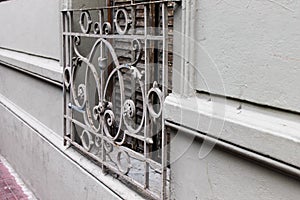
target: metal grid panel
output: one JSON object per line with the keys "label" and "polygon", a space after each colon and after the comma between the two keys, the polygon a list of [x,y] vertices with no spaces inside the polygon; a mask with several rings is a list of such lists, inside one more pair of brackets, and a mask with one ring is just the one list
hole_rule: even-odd
{"label": "metal grid panel", "polygon": [[116,174],[118,178],[133,186],[141,192],[155,199],[163,199],[167,197],[167,173],[166,136],[164,128],[163,109],[163,103],[168,91],[169,47],[168,8],[174,1],[117,1],[112,5],[96,8],[62,10],[62,22],[63,32],[62,36],[64,77],[64,135],[65,145],[73,146],[96,161],[101,165],[104,172]]}

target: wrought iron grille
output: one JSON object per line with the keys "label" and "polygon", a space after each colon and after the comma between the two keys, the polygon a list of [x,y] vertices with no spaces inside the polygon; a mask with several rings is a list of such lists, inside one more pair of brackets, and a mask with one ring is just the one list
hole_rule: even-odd
{"label": "wrought iron grille", "polygon": [[163,107],[164,100],[169,90],[168,78],[170,65],[169,36],[172,17],[172,9],[176,1],[163,0],[157,1],[134,1],[114,0],[112,4],[96,8],[70,9],[62,10],[62,46],[64,74],[64,139],[65,145],[73,146],[100,164],[104,172],[117,175],[119,179],[133,186],[139,191],[155,199],[163,199],[167,197],[168,178],[167,159],[167,135],[164,128]]}

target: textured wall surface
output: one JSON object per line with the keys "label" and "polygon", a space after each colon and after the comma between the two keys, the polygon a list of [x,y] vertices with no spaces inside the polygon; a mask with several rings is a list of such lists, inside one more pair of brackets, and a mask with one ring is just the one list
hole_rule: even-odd
{"label": "textured wall surface", "polygon": [[[171,144],[171,189],[172,199],[231,200],[239,200],[260,199],[265,200],[278,199],[299,200],[300,182],[295,176],[280,173],[274,169],[281,164],[285,166],[291,166],[299,175],[299,153],[292,154],[300,151],[299,127],[300,97],[300,45],[300,25],[300,5],[298,0],[257,0],[201,0],[197,1],[185,0],[175,16],[174,47],[173,94],[166,99],[166,117],[171,126],[185,127],[184,131],[179,132]],[[204,147],[199,139],[193,140],[200,131],[209,138],[219,139],[232,148],[237,148],[235,156],[221,148]],[[268,164],[261,160],[246,160],[242,151],[250,152],[271,160]],[[200,160],[199,151],[205,152],[205,157]],[[276,167],[271,167],[271,161],[279,161]],[[233,97],[227,99],[223,97]]]}
{"label": "textured wall surface", "polygon": [[3,2],[0,5],[0,22],[1,26],[0,33],[0,47],[3,47],[36,55],[48,57],[56,59],[60,59],[60,25],[59,0],[44,1],[36,0],[12,0]]}
{"label": "textured wall surface", "polygon": [[[228,153],[221,149],[215,148],[209,155],[202,159],[199,158],[199,151],[203,142],[196,139],[187,150],[183,150],[184,143],[175,144],[171,146],[171,156],[182,150],[183,154],[178,159],[172,158],[174,161],[171,166],[172,180],[172,199],[188,199],[211,200],[294,200],[298,200],[300,195],[300,182],[287,176],[260,166],[239,156]],[[187,141],[194,140],[189,134],[180,134],[176,136],[178,140]]]}
{"label": "textured wall surface", "polygon": [[[188,1],[193,9],[188,12],[194,12],[189,22],[192,32],[190,45],[194,43],[195,47],[191,52],[195,54],[195,61],[188,60],[196,67],[196,81],[195,88],[202,91],[206,91],[262,104],[300,112],[300,90],[296,89],[300,84],[300,28],[299,24],[300,18],[300,3],[296,0],[278,0],[274,1],[264,0],[242,0],[238,1],[232,0],[199,0],[197,1]],[[221,79],[225,88],[225,93],[221,84],[218,79]]]}
{"label": "textured wall surface", "polygon": [[0,111],[1,115],[0,120],[1,127],[0,128],[0,152],[10,163],[24,181],[31,189],[35,194],[37,198],[45,200],[57,200],[70,199],[74,200],[91,199],[101,199],[106,200],[118,199],[118,196],[109,191],[106,187],[79,167],[56,148],[42,137],[34,130],[29,127],[1,105],[0,106]]}
{"label": "textured wall surface", "polygon": [[[175,42],[174,91],[179,92],[183,84],[180,80],[181,46],[182,42],[177,35],[185,25],[191,32],[190,42],[186,46],[196,60],[188,60],[190,66],[195,66],[195,81],[190,83],[195,89],[236,98],[228,110],[220,117],[213,110],[208,112],[213,101],[204,99],[206,103],[200,104],[206,109],[192,110],[206,116],[237,123],[228,123],[222,130],[222,139],[256,152],[263,153],[296,165],[300,142],[298,134],[299,121],[296,114],[300,112],[300,66],[300,49],[298,44],[300,40],[300,3],[296,0],[240,0],[186,0],[190,5],[191,20],[186,20],[181,17],[186,8],[178,8],[175,20]],[[79,166],[78,162],[83,163],[84,157],[76,157],[78,164],[69,158],[66,152],[58,147],[62,145],[62,88],[36,77],[35,71],[19,72],[14,67],[0,64],[0,95],[8,99],[26,112],[30,116],[36,119],[31,125],[39,125],[51,130],[59,145],[53,144],[54,140],[44,137],[47,131],[43,132],[43,127],[39,132],[23,122],[21,110],[18,116],[7,109],[0,103],[0,153],[5,156],[24,180],[40,199],[65,199],[67,194],[69,199],[114,199],[119,197],[114,192],[89,173],[101,171],[97,168],[91,168],[91,162],[85,161],[88,170]],[[230,200],[247,200],[251,199],[274,200],[298,200],[300,195],[300,182],[288,176],[267,168],[255,162],[246,160],[241,156],[233,155],[221,149],[214,149],[203,159],[199,158],[200,141],[185,133],[177,134],[177,143],[171,144],[171,183],[173,199]],[[33,0],[12,0],[0,3],[0,47],[51,58],[58,60],[60,55],[59,8],[68,6],[79,7],[99,5],[100,1],[64,0],[60,6],[58,0],[45,1]],[[254,103],[280,108],[284,110],[269,109],[267,113],[264,107],[249,109],[243,104],[244,100],[248,100],[251,108]],[[170,113],[170,119],[177,123],[188,122],[192,125],[195,120],[190,114],[183,120],[177,120]],[[132,192],[111,180],[110,187],[114,185],[122,192],[124,197]],[[211,122],[203,120],[201,126],[189,127],[201,131]],[[179,157],[175,157],[180,148],[189,146]],[[255,123],[261,119],[262,114],[271,121]],[[293,116],[285,115],[286,110],[294,111]],[[179,108],[183,105],[170,105],[168,109]],[[287,149],[282,144],[294,144]],[[179,117],[182,110],[173,113]],[[38,75],[48,76],[41,70]],[[285,156],[290,148],[293,152]],[[280,121],[284,115],[285,122]],[[207,131],[210,135],[213,131]],[[190,102],[189,108],[193,107]]]}
{"label": "textured wall surface", "polygon": [[40,121],[59,135],[63,136],[62,125],[62,88],[48,83],[39,79],[33,77],[0,64],[0,93],[17,105],[22,108]]}

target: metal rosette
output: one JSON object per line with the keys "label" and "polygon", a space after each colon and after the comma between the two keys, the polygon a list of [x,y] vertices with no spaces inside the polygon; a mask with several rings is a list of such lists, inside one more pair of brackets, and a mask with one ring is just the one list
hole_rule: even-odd
{"label": "metal rosette", "polygon": [[97,148],[100,148],[102,144],[102,138],[98,135],[96,135],[95,138],[95,142],[94,143]]}

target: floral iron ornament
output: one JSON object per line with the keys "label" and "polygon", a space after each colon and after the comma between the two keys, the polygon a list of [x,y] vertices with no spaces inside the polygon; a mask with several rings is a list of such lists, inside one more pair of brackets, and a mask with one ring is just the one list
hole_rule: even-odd
{"label": "floral iron ornament", "polygon": [[[67,9],[62,11],[63,43],[64,91],[64,139],[66,145],[75,147],[98,162],[102,167],[103,171],[118,175],[120,179],[131,184],[144,194],[155,199],[162,199],[167,198],[167,172],[166,135],[164,127],[163,110],[163,103],[168,91],[168,19],[169,7],[173,5],[174,1],[151,1],[142,3],[119,4],[97,8],[81,9]],[[161,16],[157,18],[151,17],[153,12]],[[153,28],[153,23],[158,26]]]}

